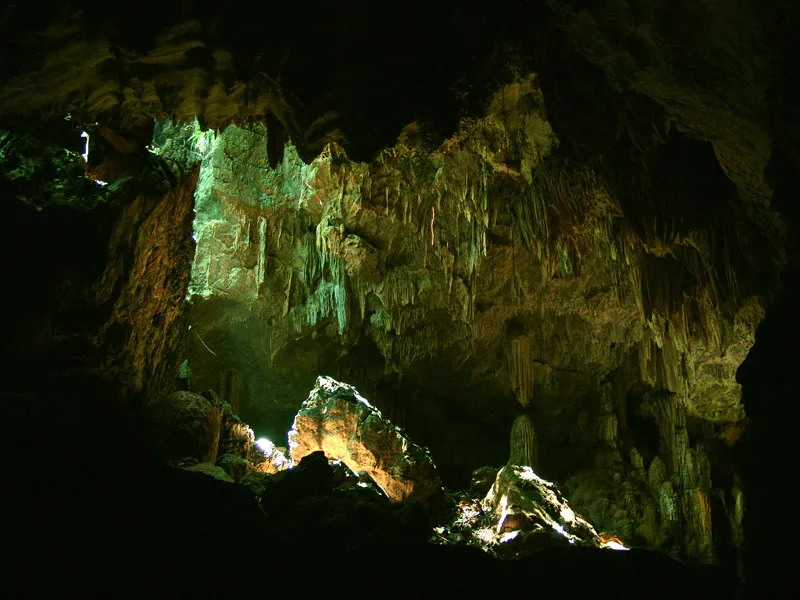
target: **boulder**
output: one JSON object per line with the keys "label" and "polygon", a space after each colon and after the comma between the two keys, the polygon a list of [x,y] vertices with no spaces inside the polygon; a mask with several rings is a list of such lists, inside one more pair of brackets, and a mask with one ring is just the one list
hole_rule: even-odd
{"label": "boulder", "polygon": [[250,464],[246,459],[230,454],[226,454],[218,458],[217,465],[225,471],[233,480],[238,482],[248,472],[249,464]]}
{"label": "boulder", "polygon": [[252,490],[255,495],[261,499],[263,505],[272,510],[283,510],[287,507],[293,507],[303,500],[313,496],[325,496],[333,490],[334,482],[334,469],[322,452],[315,452],[305,457],[292,469],[270,474],[260,471],[252,471],[248,473],[241,479],[240,483]]}
{"label": "boulder", "polygon": [[499,470],[497,467],[483,466],[474,470],[471,476],[470,487],[474,492],[482,496],[485,496],[491,488],[495,480]]}
{"label": "boulder", "polygon": [[296,416],[289,437],[290,455],[295,463],[314,451],[323,451],[329,460],[340,460],[355,472],[368,474],[392,501],[424,502],[442,496],[442,484],[434,464],[428,452],[410,440],[403,430],[393,425],[353,387],[328,377],[318,377],[316,384]]}
{"label": "boulder", "polygon": [[220,437],[222,414],[222,408],[219,403],[211,401],[199,394],[187,391],[177,391],[163,398],[146,409],[147,433],[150,449],[158,454],[160,459],[167,461],[174,461],[186,458],[193,458],[200,462],[213,463],[217,460]]}

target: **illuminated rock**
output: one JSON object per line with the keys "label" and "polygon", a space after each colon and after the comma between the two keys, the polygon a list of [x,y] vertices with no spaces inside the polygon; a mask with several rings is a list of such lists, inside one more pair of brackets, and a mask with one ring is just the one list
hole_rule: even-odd
{"label": "illuminated rock", "polygon": [[247,472],[255,471],[263,473],[273,474],[289,467],[289,461],[285,449],[276,446],[271,442],[263,438],[256,440],[254,433],[232,410],[230,405],[226,404],[224,409],[220,445],[220,459],[218,463],[224,470],[236,480],[240,479]]}
{"label": "illuminated rock", "polygon": [[[577,546],[618,550],[628,550],[623,542],[613,533],[599,535],[592,524],[574,511],[555,485],[537,476],[529,466],[507,465],[498,471],[495,468],[491,488],[481,502],[473,494],[456,493],[452,520],[435,528],[431,542],[437,544],[478,546],[491,555],[506,558],[524,558],[546,548]],[[483,483],[492,468],[483,466],[472,475]]]}
{"label": "illuminated rock", "polygon": [[290,465],[290,461],[284,452],[286,450],[276,446],[270,441],[264,438],[255,441],[255,444],[249,449],[248,458],[253,470],[264,473],[273,474],[287,469]]}
{"label": "illuminated rock", "polygon": [[[600,547],[604,544],[590,523],[575,513],[555,485],[537,476],[530,467],[514,465],[506,465],[498,472],[496,480],[483,502],[483,508],[492,513],[497,518],[495,535],[505,536],[499,542],[504,543],[518,538],[527,541],[527,546],[549,545],[560,542],[584,546]],[[514,536],[504,535],[516,532]]]}
{"label": "illuminated rock", "polygon": [[328,377],[319,377],[314,388],[299,410],[289,435],[289,443],[292,460],[297,463],[304,457],[316,451],[323,451],[329,460],[339,460],[357,473],[366,472],[392,501],[424,502],[442,494],[442,485],[435,466],[426,450],[413,443],[400,428],[393,425],[353,387],[336,381]]}

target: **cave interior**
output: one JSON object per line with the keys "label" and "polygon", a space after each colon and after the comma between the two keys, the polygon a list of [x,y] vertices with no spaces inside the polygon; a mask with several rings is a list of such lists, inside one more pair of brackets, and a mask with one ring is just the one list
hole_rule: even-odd
{"label": "cave interior", "polygon": [[[781,597],[792,581],[798,464],[792,449],[800,376],[797,336],[800,133],[800,78],[795,76],[800,9],[790,0],[658,0],[475,2],[264,3],[253,0],[122,3],[46,0],[40,3],[7,2],[0,17],[0,194],[0,267],[6,323],[0,341],[0,400],[13,508],[7,514],[9,565],[24,589],[189,596],[268,592],[487,597],[564,593],[610,597]],[[420,496],[358,471],[360,491],[345,494],[330,484],[339,471],[317,455],[292,462],[299,422],[321,386],[320,376],[353,386],[393,438],[425,465],[430,456],[444,496]],[[543,479],[604,540],[616,540],[627,552],[548,543],[503,550],[511,522],[505,513],[490,543],[464,521],[443,526],[443,513],[474,510],[481,478],[506,465],[517,477]],[[254,442],[282,461],[253,459]]]}

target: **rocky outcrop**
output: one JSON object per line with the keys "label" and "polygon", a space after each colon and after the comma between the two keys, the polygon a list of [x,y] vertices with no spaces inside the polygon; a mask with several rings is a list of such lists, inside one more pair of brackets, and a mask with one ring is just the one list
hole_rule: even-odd
{"label": "rocky outcrop", "polygon": [[[60,142],[44,136],[0,131],[0,170],[5,191],[15,204],[9,206],[9,225],[1,231],[4,243],[27,258],[24,270],[12,262],[4,277],[9,286],[25,288],[34,299],[23,297],[16,325],[9,329],[10,349],[2,348],[10,367],[9,381],[27,371],[46,370],[50,381],[82,381],[78,388],[104,389],[115,407],[139,407],[175,390],[176,371],[184,353],[186,297],[194,248],[191,232],[196,171],[189,169],[172,173],[156,160],[145,160],[137,165],[136,177],[125,176],[112,183],[92,179],[87,162],[88,152],[72,151],[65,142],[84,141],[79,124],[65,121]],[[13,348],[17,334],[26,339],[23,352]],[[58,259],[54,259],[48,244],[58,249]],[[36,388],[31,379],[26,385]]]}
{"label": "rocky outcrop", "polygon": [[198,462],[197,464],[182,466],[183,469],[190,472],[201,473],[217,480],[230,483],[234,483],[234,479],[221,467],[207,462]]}
{"label": "rocky outcrop", "polygon": [[[598,534],[590,522],[576,513],[554,483],[542,479],[528,466],[510,464],[498,469],[483,466],[472,476],[480,485],[473,485],[470,492],[453,492],[455,506],[450,519],[435,527],[431,542],[446,545],[466,545],[478,547],[495,556],[506,558],[519,558],[532,555],[546,548],[563,547],[603,548],[617,550],[627,550],[625,544],[615,536]],[[482,498],[478,498],[487,474],[493,474],[488,490]]]}
{"label": "rocky outcrop", "polygon": [[484,508],[494,514],[497,520],[497,532],[507,532],[518,531],[523,539],[536,535],[555,538],[566,543],[600,547],[602,542],[590,523],[574,512],[555,485],[542,479],[529,467],[514,465],[506,465],[498,473],[496,480],[483,502]]}
{"label": "rocky outcrop", "polygon": [[[190,274],[186,271],[195,250],[190,232],[193,213],[193,197],[197,173],[195,169],[184,174],[182,179],[167,184],[167,190],[161,197],[141,193],[123,208],[109,240],[107,267],[94,287],[93,304],[100,310],[112,306],[111,313],[92,342],[104,351],[103,362],[96,370],[107,377],[120,379],[126,395],[146,403],[174,389],[186,339],[185,296]],[[166,173],[161,177],[170,181]]]}
{"label": "rocky outcrop", "polygon": [[212,391],[201,394],[188,391],[178,391],[149,405],[142,414],[139,438],[143,445],[141,451],[161,462],[204,473],[226,481],[241,481],[248,473],[275,474],[290,467],[290,462],[283,449],[264,439],[256,440],[253,431],[233,413],[229,404],[222,402]]}
{"label": "rocky outcrop", "polygon": [[442,492],[442,485],[430,456],[426,450],[411,442],[404,432],[390,423],[364,398],[351,386],[340,383],[328,377],[319,377],[307,400],[301,406],[289,435],[290,456],[296,463],[313,452],[322,451],[329,460],[339,460],[355,472],[368,474],[392,501],[423,502],[436,499]]}

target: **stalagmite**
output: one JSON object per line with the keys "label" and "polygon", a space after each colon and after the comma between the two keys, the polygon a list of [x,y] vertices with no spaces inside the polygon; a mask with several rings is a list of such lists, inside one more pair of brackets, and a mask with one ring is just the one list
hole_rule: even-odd
{"label": "stalagmite", "polygon": [[689,554],[707,564],[712,564],[714,560],[714,553],[712,527],[711,506],[707,492],[697,489],[684,491],[682,499],[683,503],[683,513],[686,518],[687,538],[688,546],[687,550]]}
{"label": "stalagmite", "polygon": [[538,440],[531,417],[527,413],[517,417],[512,426],[510,440],[510,455],[508,464],[532,467],[534,471],[538,470]]}

